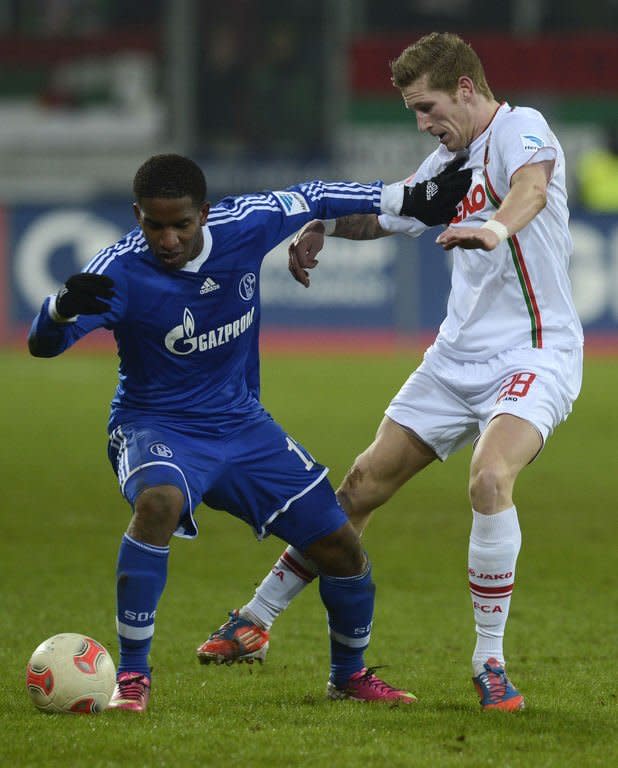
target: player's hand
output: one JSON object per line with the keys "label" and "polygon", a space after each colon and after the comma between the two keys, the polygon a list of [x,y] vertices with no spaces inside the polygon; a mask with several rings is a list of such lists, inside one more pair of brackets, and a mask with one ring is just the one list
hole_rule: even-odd
{"label": "player's hand", "polygon": [[447,251],[457,247],[465,249],[478,249],[487,251],[491,251],[498,245],[500,241],[496,233],[489,229],[477,227],[449,227],[436,238],[436,243],[440,245]]}
{"label": "player's hand", "polygon": [[466,156],[453,161],[440,173],[428,180],[411,186],[404,186],[403,204],[400,212],[402,216],[414,217],[429,226],[448,223],[457,215],[457,205],[469,189],[472,177],[472,169],[459,170],[466,161]]}
{"label": "player's hand", "polygon": [[65,284],[59,291],[56,297],[56,311],[61,317],[68,318],[83,314],[87,315],[103,313],[110,308],[110,301],[114,294],[113,287],[113,281],[109,276],[90,273],[78,273],[68,278]]}
{"label": "player's hand", "polygon": [[310,278],[307,270],[315,268],[319,262],[316,257],[323,247],[325,235],[323,223],[317,219],[305,225],[294,238],[288,248],[288,269],[295,280],[306,287],[310,286]]}

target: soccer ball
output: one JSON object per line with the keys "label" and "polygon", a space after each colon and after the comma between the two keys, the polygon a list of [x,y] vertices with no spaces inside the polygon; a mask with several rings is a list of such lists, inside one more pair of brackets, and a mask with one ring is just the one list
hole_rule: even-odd
{"label": "soccer ball", "polygon": [[34,704],[41,711],[51,713],[98,713],[106,708],[115,686],[116,674],[114,662],[105,648],[99,643],[90,637],[74,633],[62,633],[51,637],[39,645],[33,653],[27,665],[26,678],[27,689]]}

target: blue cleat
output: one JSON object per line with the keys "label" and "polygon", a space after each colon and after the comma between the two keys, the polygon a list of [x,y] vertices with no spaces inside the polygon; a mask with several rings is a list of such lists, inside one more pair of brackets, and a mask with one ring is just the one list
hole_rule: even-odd
{"label": "blue cleat", "polygon": [[511,683],[506,675],[504,667],[494,658],[490,658],[484,665],[484,671],[472,680],[480,699],[480,704],[483,710],[497,709],[507,711],[515,711],[523,709],[525,705],[523,696]]}

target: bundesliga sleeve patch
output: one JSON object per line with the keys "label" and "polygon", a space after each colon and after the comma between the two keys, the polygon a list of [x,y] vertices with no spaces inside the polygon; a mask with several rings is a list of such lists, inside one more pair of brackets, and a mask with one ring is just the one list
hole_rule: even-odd
{"label": "bundesliga sleeve patch", "polygon": [[304,197],[299,192],[293,191],[275,191],[273,193],[283,208],[287,216],[290,216],[309,212],[310,209],[308,204]]}
{"label": "bundesliga sleeve patch", "polygon": [[522,142],[523,148],[526,151],[537,151],[545,146],[545,141],[541,138],[535,135],[529,134],[519,134]]}

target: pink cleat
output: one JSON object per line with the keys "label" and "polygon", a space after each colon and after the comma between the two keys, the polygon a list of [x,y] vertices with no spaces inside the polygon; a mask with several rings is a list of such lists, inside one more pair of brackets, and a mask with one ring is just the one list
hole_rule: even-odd
{"label": "pink cleat", "polygon": [[397,689],[377,677],[374,673],[376,668],[364,668],[351,676],[344,688],[337,687],[329,680],[327,687],[327,698],[334,700],[340,700],[347,699],[366,702],[380,701],[392,704],[411,704],[417,701],[416,697],[411,693],[406,691]]}
{"label": "pink cleat", "polygon": [[142,712],[146,711],[150,696],[151,682],[148,676],[139,672],[124,672],[119,674],[116,685],[109,703],[107,709],[115,709]]}

